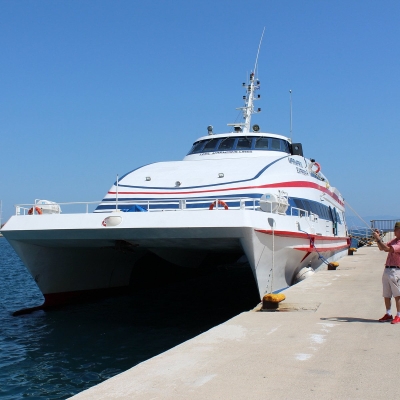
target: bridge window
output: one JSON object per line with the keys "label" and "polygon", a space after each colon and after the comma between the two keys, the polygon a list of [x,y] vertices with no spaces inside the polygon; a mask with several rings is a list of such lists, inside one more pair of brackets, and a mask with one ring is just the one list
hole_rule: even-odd
{"label": "bridge window", "polygon": [[214,151],[214,150],[216,146],[219,141],[219,139],[211,139],[204,147],[203,152],[207,152]]}
{"label": "bridge window", "polygon": [[256,149],[267,150],[269,146],[268,145],[269,139],[264,137],[260,137],[256,139],[255,148]]}
{"label": "bridge window", "polygon": [[237,144],[236,149],[241,150],[251,149],[252,147],[252,139],[250,138],[244,137],[240,137],[238,140]]}
{"label": "bridge window", "polygon": [[289,144],[287,141],[278,138],[268,137],[257,137],[252,136],[248,137],[232,137],[208,139],[200,141],[194,143],[192,148],[188,154],[193,154],[205,152],[237,150],[247,150],[278,151],[290,153]]}
{"label": "bridge window", "polygon": [[206,141],[198,141],[200,142],[195,142],[192,148],[189,153],[190,154],[196,153],[200,153],[202,149],[203,148]]}
{"label": "bridge window", "polygon": [[232,150],[234,146],[236,139],[236,138],[232,137],[234,138],[230,138],[222,139],[222,140],[218,148],[218,150],[224,151],[225,150]]}
{"label": "bridge window", "polygon": [[289,147],[289,143],[287,141],[281,140],[281,150],[287,153],[290,153]]}
{"label": "bridge window", "polygon": [[279,151],[281,150],[281,146],[280,146],[281,144],[279,139],[272,138],[271,141],[271,150]]}

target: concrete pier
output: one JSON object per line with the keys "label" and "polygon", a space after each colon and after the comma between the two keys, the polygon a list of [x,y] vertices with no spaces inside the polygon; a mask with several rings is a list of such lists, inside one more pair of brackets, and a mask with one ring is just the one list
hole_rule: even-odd
{"label": "concrete pier", "polygon": [[[360,248],[354,255],[345,257],[336,271],[321,271],[285,291],[286,299],[281,308],[287,310],[278,312],[245,312],[191,340],[180,345],[73,397],[77,400],[102,399],[264,399],[268,398],[297,399],[394,399],[399,397],[397,382],[400,365],[400,324],[380,323],[376,320],[384,315],[385,310],[381,293],[381,277],[386,255],[374,246]],[[394,301],[391,309],[395,316]]]}

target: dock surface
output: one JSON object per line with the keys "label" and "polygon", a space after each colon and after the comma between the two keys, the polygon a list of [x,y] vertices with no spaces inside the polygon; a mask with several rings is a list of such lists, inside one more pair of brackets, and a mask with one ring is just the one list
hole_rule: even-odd
{"label": "dock surface", "polygon": [[[210,330],[73,397],[74,400],[111,399],[264,399],[268,398],[295,399],[394,399],[399,397],[397,381],[400,364],[400,324],[380,323],[376,321],[386,313],[381,293],[381,277],[387,253],[380,252],[376,246],[360,248],[354,255],[343,258],[336,271],[321,271],[285,291],[286,299],[282,306],[287,311],[271,312],[245,312]],[[393,300],[392,313],[396,312]],[[235,297],[241,293],[231,293]]]}

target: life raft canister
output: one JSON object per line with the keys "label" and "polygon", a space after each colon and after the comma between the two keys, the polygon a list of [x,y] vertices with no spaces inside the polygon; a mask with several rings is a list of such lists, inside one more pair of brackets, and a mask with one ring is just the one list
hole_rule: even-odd
{"label": "life raft canister", "polygon": [[[222,200],[218,200],[218,204],[219,206],[223,206],[225,210],[228,210],[229,208],[227,204],[223,201]],[[209,209],[209,210],[213,210],[216,205],[216,201],[214,201],[214,202],[210,204]]]}
{"label": "life raft canister", "polygon": [[[41,208],[37,207],[35,207],[35,214],[42,215],[43,213]],[[29,215],[33,215],[33,207],[29,209],[28,214]]]}

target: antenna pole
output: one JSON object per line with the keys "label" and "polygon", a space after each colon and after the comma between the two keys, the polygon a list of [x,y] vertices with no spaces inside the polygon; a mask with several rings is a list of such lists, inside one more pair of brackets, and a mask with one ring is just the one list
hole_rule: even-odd
{"label": "antenna pole", "polygon": [[289,90],[290,96],[290,138],[292,142],[292,90]]}
{"label": "antenna pole", "polygon": [[257,77],[257,73],[258,59],[260,50],[262,42],[263,36],[265,31],[265,27],[264,27],[258,48],[256,59],[254,70],[254,73]]}
{"label": "antenna pole", "polygon": [[265,31],[265,27],[264,27],[258,48],[254,69],[250,74],[250,79],[247,85],[244,82],[242,86],[247,87],[247,95],[242,97],[245,103],[245,106],[236,109],[242,110],[244,122],[238,123],[228,124],[228,126],[234,126],[235,131],[240,131],[246,134],[250,132],[251,115],[256,113],[261,112],[261,107],[254,111],[254,100],[260,99],[260,94],[255,99],[254,91],[260,89],[260,81],[257,79],[255,79],[256,73],[258,66],[258,59],[261,45],[263,37]]}

